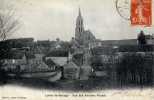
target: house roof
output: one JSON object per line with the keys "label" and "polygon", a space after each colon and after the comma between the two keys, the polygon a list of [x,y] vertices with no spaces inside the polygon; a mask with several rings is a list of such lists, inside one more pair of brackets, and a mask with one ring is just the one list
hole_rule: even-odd
{"label": "house roof", "polygon": [[35,58],[35,55],[32,53],[30,52],[28,52],[25,54],[27,59],[31,59]]}
{"label": "house roof", "polygon": [[60,50],[57,49],[55,50],[54,50],[47,54],[46,57],[68,57],[69,53],[67,50],[58,49]]}
{"label": "house roof", "polygon": [[91,66],[87,64],[88,65],[85,64],[80,67],[82,68],[91,69]]}
{"label": "house roof", "polygon": [[64,65],[64,68],[80,68],[73,62],[72,61],[68,62],[68,63]]}
{"label": "house roof", "polygon": [[49,59],[51,59],[55,64],[59,66],[63,66],[67,63],[68,59],[69,58],[63,57],[49,57]]}
{"label": "house roof", "polygon": [[49,65],[47,66],[52,66],[57,65],[53,60],[49,59],[45,61],[45,64]]}
{"label": "house roof", "polygon": [[22,59],[25,54],[22,52],[13,52],[12,50],[12,52],[8,54],[8,55],[3,58],[4,59]]}

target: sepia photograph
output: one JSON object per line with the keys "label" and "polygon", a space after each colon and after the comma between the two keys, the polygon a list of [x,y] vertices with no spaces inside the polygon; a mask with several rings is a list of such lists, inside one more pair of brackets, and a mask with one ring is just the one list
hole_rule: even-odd
{"label": "sepia photograph", "polygon": [[154,100],[154,27],[153,22],[154,20],[153,9],[154,11],[153,0],[0,0],[0,99],[3,100],[65,100],[63,99],[72,100],[78,100],[89,99],[94,100],[98,99],[105,100]]}

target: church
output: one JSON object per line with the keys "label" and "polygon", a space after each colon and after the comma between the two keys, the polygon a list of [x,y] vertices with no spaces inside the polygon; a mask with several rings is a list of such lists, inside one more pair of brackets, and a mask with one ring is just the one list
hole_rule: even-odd
{"label": "church", "polygon": [[[118,47],[122,45],[137,45],[137,41],[136,37],[135,39],[131,39],[115,40],[100,40],[96,38],[90,30],[85,30],[84,25],[83,16],[82,16],[80,8],[79,7],[78,17],[77,15],[76,22],[75,33],[75,37],[74,39],[73,37],[71,42],[75,48],[78,47],[85,47],[91,49],[89,48],[93,48],[103,46],[109,46],[113,47],[116,46]],[[154,42],[154,38],[153,38],[154,36],[148,35],[146,35],[147,43],[148,44],[153,44]]]}
{"label": "church", "polygon": [[84,28],[83,17],[82,17],[80,8],[79,7],[79,12],[76,20],[75,35],[75,39],[76,41],[80,46],[89,47],[90,44],[95,42],[96,40],[95,36],[93,34],[90,30],[85,30]]}

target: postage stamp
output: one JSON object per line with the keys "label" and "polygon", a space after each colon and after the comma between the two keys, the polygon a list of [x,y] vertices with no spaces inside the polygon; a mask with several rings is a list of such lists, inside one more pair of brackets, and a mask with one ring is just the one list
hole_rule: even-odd
{"label": "postage stamp", "polygon": [[131,0],[131,25],[136,25],[151,26],[152,24],[152,0]]}

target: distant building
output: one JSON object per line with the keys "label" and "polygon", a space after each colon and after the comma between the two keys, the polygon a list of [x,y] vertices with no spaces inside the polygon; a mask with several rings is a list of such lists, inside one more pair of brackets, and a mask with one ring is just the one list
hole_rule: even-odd
{"label": "distant building", "polygon": [[149,44],[154,45],[154,36],[152,35],[145,35],[146,41],[147,39],[147,44]]}
{"label": "distant building", "polygon": [[16,39],[10,39],[3,41],[0,42],[0,45],[2,46],[4,46],[2,45],[7,46],[11,48],[16,48],[29,47],[33,47],[34,45],[34,39],[32,38],[20,38]]}
{"label": "distant building", "polygon": [[61,45],[62,43],[59,38],[56,39],[55,48],[57,49],[61,48]]}
{"label": "distant building", "polygon": [[50,41],[48,40],[44,40],[40,41],[41,40],[37,41],[37,46],[50,47]]}
{"label": "distant building", "polygon": [[70,43],[72,51],[73,53],[74,51],[74,50],[78,49],[80,46],[78,42],[76,41],[74,37],[72,37],[72,39]]}
{"label": "distant building", "polygon": [[44,54],[50,51],[51,47],[53,47],[54,44],[50,41],[49,40],[45,40],[39,41],[41,40],[37,41],[36,40],[34,51],[34,53],[41,54],[43,53]]}

